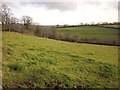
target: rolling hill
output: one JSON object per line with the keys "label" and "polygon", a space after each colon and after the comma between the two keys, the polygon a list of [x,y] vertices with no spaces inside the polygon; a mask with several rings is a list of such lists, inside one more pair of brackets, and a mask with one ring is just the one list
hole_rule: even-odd
{"label": "rolling hill", "polygon": [[119,32],[118,29],[110,28],[108,28],[100,26],[81,26],[79,27],[73,27],[61,28],[57,28],[57,30],[65,36],[68,36],[74,39],[74,37],[76,41],[77,40],[80,42],[86,42],[90,43],[105,44],[116,45],[120,45],[118,41]]}
{"label": "rolling hill", "polygon": [[3,62],[2,60],[3,80],[3,87],[6,88],[14,88],[18,87],[23,88],[45,88],[50,87],[50,88],[54,87],[57,88],[61,87],[66,88],[118,88],[118,46],[113,46],[97,45],[89,44],[75,43],[60,41],[32,36],[24,35],[19,33],[11,32],[3,32],[2,37],[2,54]]}

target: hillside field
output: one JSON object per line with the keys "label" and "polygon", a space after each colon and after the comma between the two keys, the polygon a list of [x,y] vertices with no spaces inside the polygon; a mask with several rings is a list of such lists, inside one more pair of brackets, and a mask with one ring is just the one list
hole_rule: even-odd
{"label": "hillside field", "polygon": [[120,25],[100,25],[102,26],[115,28],[120,28]]}
{"label": "hillside field", "polygon": [[[58,88],[56,87],[73,88],[118,88],[118,74],[119,76],[118,69],[118,46],[114,46],[96,45],[91,44],[75,43],[60,41],[32,36],[30,36],[18,33],[10,32],[3,32],[2,35],[2,58],[3,82],[3,87],[7,88],[8,87],[12,88],[19,87],[30,88],[28,87],[36,88],[53,87]],[[94,36],[99,37],[101,37],[100,35],[104,35],[102,37],[113,39],[111,40],[116,40],[117,36],[117,31],[113,32],[110,29],[109,34],[109,36],[106,36],[106,30],[103,34],[103,30],[98,34],[95,32]],[[68,29],[72,31],[70,32],[66,29],[62,31],[67,34],[69,33],[73,33],[73,31],[77,31],[80,32],[76,29],[74,30]],[[83,27],[84,28],[80,30],[84,33],[82,33],[81,36],[88,32],[88,29],[86,32],[81,30],[86,29]],[[85,38],[86,37],[93,35],[92,32],[90,35],[86,34]]]}
{"label": "hillside field", "polygon": [[114,43],[118,44],[118,37],[119,33],[118,29],[108,28],[97,26],[81,26],[79,27],[75,27],[61,28],[57,28],[58,31],[62,33],[66,36],[72,36],[77,38],[75,39],[79,39],[80,42],[89,42],[96,43],[111,44],[116,44]]}

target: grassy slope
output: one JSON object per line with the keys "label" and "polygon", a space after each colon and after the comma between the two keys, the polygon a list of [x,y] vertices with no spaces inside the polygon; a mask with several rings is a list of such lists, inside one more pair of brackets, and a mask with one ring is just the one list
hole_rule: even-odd
{"label": "grassy slope", "polygon": [[73,28],[75,27],[71,28],[60,28],[56,29],[58,30],[66,35],[69,35],[76,34],[81,38],[96,39],[97,39],[98,42],[111,42],[115,41],[118,42],[118,30],[117,29],[107,28],[95,26],[84,26],[80,27],[76,28],[77,27]]}
{"label": "grassy slope", "polygon": [[120,26],[118,25],[103,25],[103,26],[116,28],[120,28]]}
{"label": "grassy slope", "polygon": [[3,49],[3,86],[6,87],[52,87],[56,86],[63,87],[99,87],[103,88],[108,87],[108,88],[113,87],[118,87],[118,74],[117,70],[118,66],[118,52],[117,54],[118,47],[116,46],[102,46],[98,45],[82,44],[59,41],[43,38],[41,38],[14,33],[3,32]]}

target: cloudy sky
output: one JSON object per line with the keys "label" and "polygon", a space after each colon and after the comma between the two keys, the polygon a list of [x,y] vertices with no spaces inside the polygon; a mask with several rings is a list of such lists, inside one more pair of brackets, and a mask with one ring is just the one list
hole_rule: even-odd
{"label": "cloudy sky", "polygon": [[6,3],[11,9],[15,16],[20,19],[23,15],[26,15],[32,17],[34,22],[37,22],[41,24],[42,25],[55,25],[60,24],[58,25],[69,24],[80,24],[81,22],[85,23],[98,22],[117,22],[118,20],[118,1],[120,0],[4,0],[4,1],[2,0],[2,3]]}

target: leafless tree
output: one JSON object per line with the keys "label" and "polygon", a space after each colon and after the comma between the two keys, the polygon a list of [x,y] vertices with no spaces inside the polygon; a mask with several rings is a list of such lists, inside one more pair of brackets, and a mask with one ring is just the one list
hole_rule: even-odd
{"label": "leafless tree", "polygon": [[21,22],[22,20],[22,23],[26,26],[27,30],[30,24],[31,25],[33,20],[32,19],[31,17],[27,16],[22,16]]}
{"label": "leafless tree", "polygon": [[19,22],[18,18],[14,17],[11,17],[10,22],[11,24],[15,24]]}
{"label": "leafless tree", "polygon": [[12,13],[10,9],[9,7],[8,9],[8,6],[4,4],[2,4],[2,10],[1,8],[2,16],[2,24],[9,24],[10,22],[10,20],[13,14]]}
{"label": "leafless tree", "polygon": [[2,4],[2,8],[0,12],[2,17],[2,23],[3,27],[6,27],[4,29],[10,30],[10,26],[11,20],[12,15],[13,15],[10,9],[9,7],[8,9],[8,6],[4,4]]}

